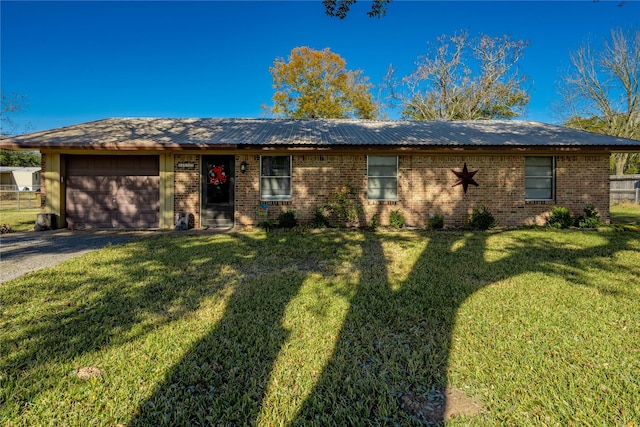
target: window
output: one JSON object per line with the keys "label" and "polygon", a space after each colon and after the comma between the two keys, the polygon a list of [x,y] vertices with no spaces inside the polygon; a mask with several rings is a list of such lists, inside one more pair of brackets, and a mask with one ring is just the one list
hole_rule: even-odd
{"label": "window", "polygon": [[367,185],[368,199],[373,200],[397,200],[398,196],[398,160],[397,156],[368,156],[367,172],[368,180]]}
{"label": "window", "polygon": [[528,200],[554,200],[555,176],[555,157],[525,157],[525,198]]}
{"label": "window", "polygon": [[261,180],[260,184],[261,200],[287,200],[291,199],[291,156],[261,156]]}

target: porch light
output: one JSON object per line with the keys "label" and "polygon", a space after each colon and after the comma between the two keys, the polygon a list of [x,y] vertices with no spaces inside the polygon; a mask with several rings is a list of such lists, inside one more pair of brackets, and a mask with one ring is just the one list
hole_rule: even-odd
{"label": "porch light", "polygon": [[243,161],[240,166],[240,169],[242,173],[245,173],[247,169],[248,163],[247,165],[246,161]]}

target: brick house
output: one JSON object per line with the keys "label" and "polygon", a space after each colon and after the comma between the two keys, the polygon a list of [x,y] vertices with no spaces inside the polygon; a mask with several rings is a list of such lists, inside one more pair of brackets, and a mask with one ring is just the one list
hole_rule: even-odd
{"label": "brick house", "polygon": [[14,149],[39,149],[42,154],[42,211],[55,214],[59,223],[72,228],[91,227],[173,228],[179,213],[190,213],[195,228],[255,225],[261,218],[258,212],[263,205],[272,219],[285,210],[294,210],[300,222],[311,221],[316,208],[325,204],[330,195],[347,187],[364,211],[363,223],[378,214],[382,224],[388,224],[390,211],[398,210],[405,216],[407,225],[424,227],[430,215],[444,215],[446,227],[462,226],[475,206],[486,205],[503,227],[543,223],[553,206],[565,206],[578,215],[587,203],[593,203],[605,221],[609,221],[609,157],[615,151],[640,151],[640,141],[611,137],[542,123],[519,121],[426,122],[396,121],[249,119],[107,119],[0,140],[0,147]]}

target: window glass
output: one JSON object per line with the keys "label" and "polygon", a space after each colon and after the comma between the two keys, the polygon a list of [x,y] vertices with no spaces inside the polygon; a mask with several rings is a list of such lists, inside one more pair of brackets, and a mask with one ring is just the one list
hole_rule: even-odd
{"label": "window glass", "polygon": [[555,176],[554,169],[554,157],[525,157],[525,197],[529,200],[552,200],[554,197],[554,180]]}
{"label": "window glass", "polygon": [[397,156],[368,156],[368,168],[367,191],[368,199],[373,200],[398,200],[398,161]]}
{"label": "window glass", "polygon": [[291,198],[291,156],[261,156],[261,180],[260,184],[261,200],[279,200]]}

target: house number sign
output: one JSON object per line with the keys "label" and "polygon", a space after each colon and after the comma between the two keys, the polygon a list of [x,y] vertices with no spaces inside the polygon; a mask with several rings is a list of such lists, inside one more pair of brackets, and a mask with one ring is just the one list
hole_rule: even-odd
{"label": "house number sign", "polygon": [[195,167],[195,163],[191,162],[179,162],[178,164],[177,162],[177,167],[180,168],[191,168]]}

